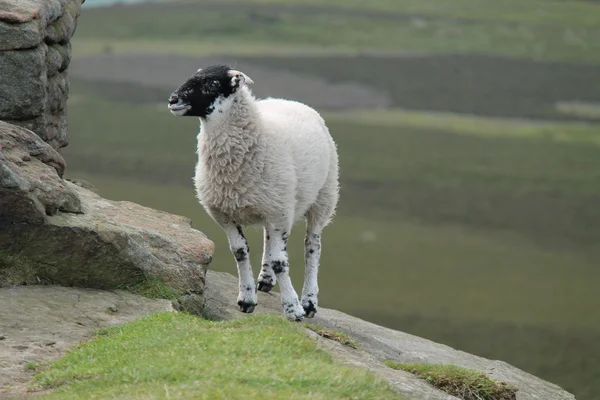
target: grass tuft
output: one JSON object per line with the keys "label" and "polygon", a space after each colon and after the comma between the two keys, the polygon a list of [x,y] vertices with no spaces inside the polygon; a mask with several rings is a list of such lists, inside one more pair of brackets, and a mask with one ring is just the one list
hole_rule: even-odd
{"label": "grass tuft", "polygon": [[146,276],[141,282],[134,284],[122,287],[122,289],[127,290],[133,293],[141,295],[148,298],[176,300],[178,296],[175,290],[166,285],[163,281],[158,278],[150,276]]}
{"label": "grass tuft", "polygon": [[335,364],[329,354],[317,348],[313,340],[306,336],[300,325],[289,322],[279,316],[253,316],[239,320],[218,322],[208,321],[183,313],[162,312],[131,323],[102,330],[89,341],[78,345],[62,358],[47,365],[34,378],[35,389],[57,388],[43,395],[42,399],[79,399],[102,398],[136,399],[143,398],[246,399],[250,398],[273,399],[347,399],[351,398],[372,399],[395,399],[399,396],[388,384],[379,380],[369,371]]}
{"label": "grass tuft", "polygon": [[319,325],[305,324],[306,328],[327,339],[333,340],[343,345],[348,346],[355,349],[358,349],[359,345],[356,341],[349,336],[347,334],[330,329],[325,328]]}
{"label": "grass tuft", "polygon": [[24,367],[25,370],[28,371],[35,371],[39,369],[41,365],[35,362],[28,362]]}
{"label": "grass tuft", "polygon": [[386,361],[386,365],[392,368],[409,372],[426,381],[437,388],[449,394],[465,400],[515,400],[517,389],[504,382],[496,381],[491,379],[482,373],[468,369],[452,365],[417,363],[419,364],[399,363],[391,361]]}

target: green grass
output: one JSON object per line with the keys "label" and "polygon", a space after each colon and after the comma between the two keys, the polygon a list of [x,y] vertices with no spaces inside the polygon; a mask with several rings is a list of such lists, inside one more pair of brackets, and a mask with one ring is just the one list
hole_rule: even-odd
{"label": "green grass", "polygon": [[314,332],[320,336],[328,339],[333,340],[341,344],[355,349],[359,349],[359,345],[356,341],[346,334],[332,329],[328,329],[318,325],[306,324],[305,326],[310,330]]}
{"label": "green grass", "polygon": [[434,364],[428,364],[424,363],[416,364],[399,363],[387,360],[386,364],[392,368],[409,372],[423,379],[432,385],[447,393],[465,400],[516,400],[516,388],[513,387],[503,382],[496,381],[479,372],[452,365]]}
{"label": "green grass", "polygon": [[[97,44],[90,48],[100,49],[112,43],[141,41],[141,46],[146,48],[149,41],[158,40],[156,47],[166,52],[185,52],[205,46],[217,50],[212,44],[192,45],[204,42],[217,44],[225,54],[245,46],[262,49],[292,47],[317,51],[324,49],[346,53],[350,50],[383,51],[393,52],[470,53],[490,54],[537,59],[600,63],[600,41],[596,40],[600,27],[599,8],[597,4],[571,1],[569,5],[553,2],[546,4],[539,1],[532,2],[523,8],[521,2],[512,1],[500,6],[489,0],[482,2],[475,8],[469,3],[441,6],[439,1],[419,2],[415,0],[406,4],[386,2],[372,8],[380,14],[355,12],[338,2],[300,12],[290,12],[283,8],[278,10],[276,4],[265,5],[213,4],[164,5],[160,4],[136,7],[88,9],[81,18],[75,43],[79,40],[93,40]],[[170,40],[191,44],[172,47],[166,43]],[[114,51],[126,51],[131,47],[115,44]],[[399,12],[398,18],[389,18],[388,11]]]}
{"label": "green grass", "polygon": [[185,314],[159,313],[138,321],[101,331],[96,337],[70,351],[61,359],[52,363],[34,377],[37,388],[57,388],[50,393],[43,395],[41,399],[95,399],[99,398],[144,399],[193,398],[198,399],[244,399],[253,398],[276,399],[385,399],[400,398],[388,385],[379,381],[369,372],[338,365],[295,325],[275,316],[258,316],[230,322],[211,322]]}
{"label": "green grass", "polygon": [[145,277],[142,281],[135,284],[122,287],[124,289],[137,294],[150,298],[168,299],[173,300],[177,299],[178,297],[175,291],[171,288],[167,286],[164,282],[159,279],[155,277]]}

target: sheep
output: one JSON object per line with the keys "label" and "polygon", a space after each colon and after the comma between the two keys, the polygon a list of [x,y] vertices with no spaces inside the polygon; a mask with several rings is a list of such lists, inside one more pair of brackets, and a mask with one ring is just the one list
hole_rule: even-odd
{"label": "sheep", "polygon": [[[257,290],[269,292],[279,281],[283,313],[290,320],[301,321],[304,317],[311,318],[316,314],[318,302],[318,273],[321,250],[321,231],[334,217],[339,195],[337,148],[323,119],[313,108],[299,102],[272,98],[257,100],[247,85],[254,83],[250,77],[225,65],[212,65],[204,69],[200,69],[170,95],[168,109],[176,116],[191,116],[200,118],[200,132],[197,137],[197,162],[194,179],[197,198],[208,214],[224,231],[237,265],[239,284],[238,306],[242,312],[252,313],[257,305]],[[306,219],[304,283],[300,302],[289,275],[287,244],[293,224],[302,218]],[[265,231],[261,270],[255,283],[249,259],[249,247],[243,232],[243,226],[261,225]]]}

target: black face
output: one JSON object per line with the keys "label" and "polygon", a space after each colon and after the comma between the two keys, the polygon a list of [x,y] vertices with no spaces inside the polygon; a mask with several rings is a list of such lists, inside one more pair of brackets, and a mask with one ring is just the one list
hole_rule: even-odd
{"label": "black face", "polygon": [[192,116],[206,118],[214,109],[214,104],[217,99],[222,98],[226,98],[235,92],[239,87],[239,79],[234,79],[230,74],[231,68],[225,65],[213,65],[199,71],[190,78],[176,90],[172,94],[169,100],[169,109],[174,115],[181,116]]}

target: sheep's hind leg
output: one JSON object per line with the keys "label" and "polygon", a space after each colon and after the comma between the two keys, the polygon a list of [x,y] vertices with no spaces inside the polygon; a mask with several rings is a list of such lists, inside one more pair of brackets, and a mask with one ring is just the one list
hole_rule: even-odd
{"label": "sheep's hind leg", "polygon": [[227,236],[229,243],[230,249],[236,260],[239,280],[239,294],[237,299],[237,303],[243,313],[252,313],[257,305],[257,294],[250,262],[249,257],[249,247],[240,225],[235,224],[231,222],[220,223]]}
{"label": "sheep's hind leg", "polygon": [[301,303],[307,317],[310,318],[314,317],[317,311],[318,297],[318,273],[321,250],[321,229],[314,226],[309,219],[307,226],[305,240],[305,270],[304,283],[302,293]]}
{"label": "sheep's hind leg", "polygon": [[270,235],[266,227],[264,230],[264,247],[262,261],[262,268],[257,280],[257,286],[258,290],[265,292],[270,292],[276,283],[276,277],[274,273],[268,258],[268,254],[270,246]]}
{"label": "sheep's hind leg", "polygon": [[334,170],[328,177],[327,181],[324,187],[320,192],[316,202],[310,207],[306,214],[305,260],[305,275],[302,293],[301,302],[307,317],[314,317],[317,311],[318,297],[318,274],[321,251],[321,234],[324,227],[329,224],[333,216],[338,197],[337,171]]}
{"label": "sheep's hind leg", "polygon": [[267,260],[276,276],[279,283],[280,288],[283,311],[286,317],[291,320],[297,321],[301,321],[305,314],[303,309],[300,304],[297,294],[294,289],[289,274],[289,268],[287,248],[287,241],[291,227],[282,228],[278,227],[274,227],[267,230],[271,240],[268,241]]}

